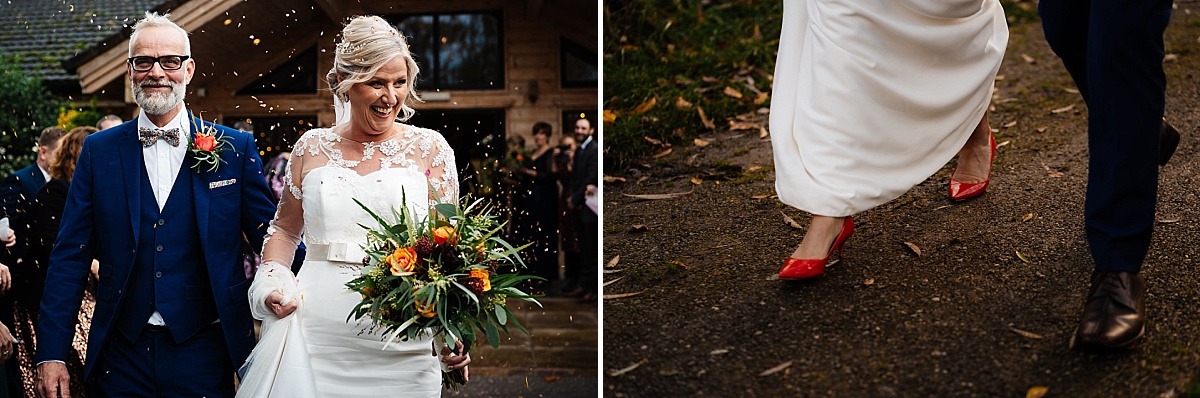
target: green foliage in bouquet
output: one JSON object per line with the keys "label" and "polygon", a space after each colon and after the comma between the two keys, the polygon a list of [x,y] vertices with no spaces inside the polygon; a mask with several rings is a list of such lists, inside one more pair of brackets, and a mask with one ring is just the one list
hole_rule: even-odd
{"label": "green foliage in bouquet", "polygon": [[[362,273],[346,284],[349,289],[360,294],[363,299],[347,317],[352,321],[367,315],[386,337],[403,341],[426,335],[440,336],[448,347],[456,347],[455,341],[462,341],[464,352],[469,352],[476,341],[475,331],[483,331],[493,348],[499,347],[499,330],[509,334],[508,323],[528,334],[507,307],[507,298],[516,298],[540,305],[535,296],[520,291],[517,286],[524,281],[540,277],[500,272],[526,266],[518,253],[530,245],[515,247],[498,236],[505,226],[480,199],[466,205],[447,203],[437,203],[424,219],[417,220],[406,206],[392,212],[394,223],[383,219],[356,199],[356,203],[371,215],[378,225],[374,228],[359,224],[368,231]],[[466,382],[461,370],[443,373],[443,384],[451,389]]]}

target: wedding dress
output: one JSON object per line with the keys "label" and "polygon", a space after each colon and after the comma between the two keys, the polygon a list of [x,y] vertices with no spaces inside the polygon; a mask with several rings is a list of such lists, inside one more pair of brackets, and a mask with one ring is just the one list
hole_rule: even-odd
{"label": "wedding dress", "polygon": [[[288,189],[271,224],[263,253],[263,261],[251,286],[249,299],[254,317],[264,320],[262,339],[246,365],[238,397],[440,397],[442,366],[435,355],[433,338],[402,342],[386,341],[380,331],[372,330],[369,318],[346,320],[361,296],[347,290],[345,283],[360,274],[366,231],[360,224],[373,227],[378,224],[353,200],[359,200],[377,214],[389,219],[394,210],[406,205],[417,218],[426,216],[430,204],[439,196],[444,201],[457,200],[458,186],[452,149],[438,132],[400,124],[400,133],[385,141],[360,143],[340,137],[330,129],[312,129],[297,141],[285,179]],[[272,291],[281,291],[288,300],[299,300],[298,311],[280,320],[263,303]],[[287,266],[301,235],[308,251],[299,274],[293,277]]]}
{"label": "wedding dress", "polygon": [[988,108],[995,79],[1007,44],[1008,29],[998,0],[907,0],[883,1],[825,0],[786,0],[769,120],[777,175],[776,186],[781,202],[814,214],[834,217],[852,215],[896,198],[940,169],[960,150]]}

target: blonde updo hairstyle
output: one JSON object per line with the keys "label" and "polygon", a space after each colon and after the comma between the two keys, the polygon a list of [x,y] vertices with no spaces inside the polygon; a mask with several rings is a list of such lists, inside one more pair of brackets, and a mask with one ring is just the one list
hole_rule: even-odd
{"label": "blonde updo hairstyle", "polygon": [[326,79],[332,93],[344,103],[349,103],[348,90],[355,84],[366,82],[373,77],[384,64],[397,57],[402,57],[406,63],[408,91],[406,98],[400,101],[401,109],[400,121],[407,121],[415,112],[411,105],[423,101],[416,95],[416,80],[419,73],[419,68],[411,55],[405,38],[388,22],[377,16],[357,16],[350,19],[342,31],[341,42],[337,44],[333,66],[327,74]]}

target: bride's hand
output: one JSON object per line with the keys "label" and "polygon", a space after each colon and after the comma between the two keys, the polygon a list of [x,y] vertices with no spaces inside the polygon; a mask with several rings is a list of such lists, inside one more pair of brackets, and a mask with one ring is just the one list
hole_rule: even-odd
{"label": "bride's hand", "polygon": [[270,308],[279,319],[283,319],[291,314],[298,308],[298,304],[297,300],[292,300],[286,304],[283,304],[284,296],[278,291],[271,292],[266,298],[265,302],[268,308]]}
{"label": "bride's hand", "polygon": [[[448,347],[442,347],[441,358],[442,362],[446,364],[447,369],[451,370],[462,369],[465,381],[468,377],[468,371],[467,367],[471,361],[469,353],[462,355],[454,355]],[[459,340],[456,344],[456,350],[461,352],[463,348],[463,343]]]}

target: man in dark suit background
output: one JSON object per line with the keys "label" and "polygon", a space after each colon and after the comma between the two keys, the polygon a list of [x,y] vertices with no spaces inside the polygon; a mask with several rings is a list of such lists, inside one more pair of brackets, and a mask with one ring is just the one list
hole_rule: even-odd
{"label": "man in dark suit background", "polygon": [[1042,0],[1038,5],[1047,41],[1073,78],[1088,108],[1089,170],[1085,208],[1085,231],[1094,263],[1090,286],[1072,343],[1075,347],[1108,349],[1130,347],[1141,337],[1145,326],[1145,284],[1139,272],[1149,248],[1154,222],[1159,165],[1169,159],[1178,135],[1163,122],[1166,78],[1162,65],[1164,54],[1163,34],[1170,18],[1172,0],[1116,1],[1072,0]]}
{"label": "man in dark suit background", "polygon": [[[58,149],[61,138],[66,134],[65,130],[55,127],[49,127],[42,131],[37,142],[37,155],[34,163],[7,176],[0,184],[0,218],[8,217],[10,228],[14,228],[22,223],[30,202],[46,182],[50,179],[48,170]],[[22,239],[9,242],[7,232],[0,232],[5,235],[0,235],[0,264],[0,286],[11,286],[11,269],[21,266],[27,251]],[[5,287],[0,289],[0,322],[7,326],[13,326],[13,307],[12,298]],[[10,392],[20,392],[20,375],[16,361],[12,360],[5,363],[2,367],[11,387]],[[0,356],[7,357],[7,353]]]}
{"label": "man in dark suit background", "polygon": [[[576,121],[574,130],[577,141],[581,143],[574,157],[572,172],[569,182],[570,199],[568,203],[572,210],[576,212],[576,223],[580,249],[579,263],[580,287],[586,290],[580,301],[595,300],[599,259],[598,240],[598,212],[599,207],[598,188],[598,146],[594,134],[595,130],[588,118],[581,118]],[[597,209],[587,206],[589,196]]]}

